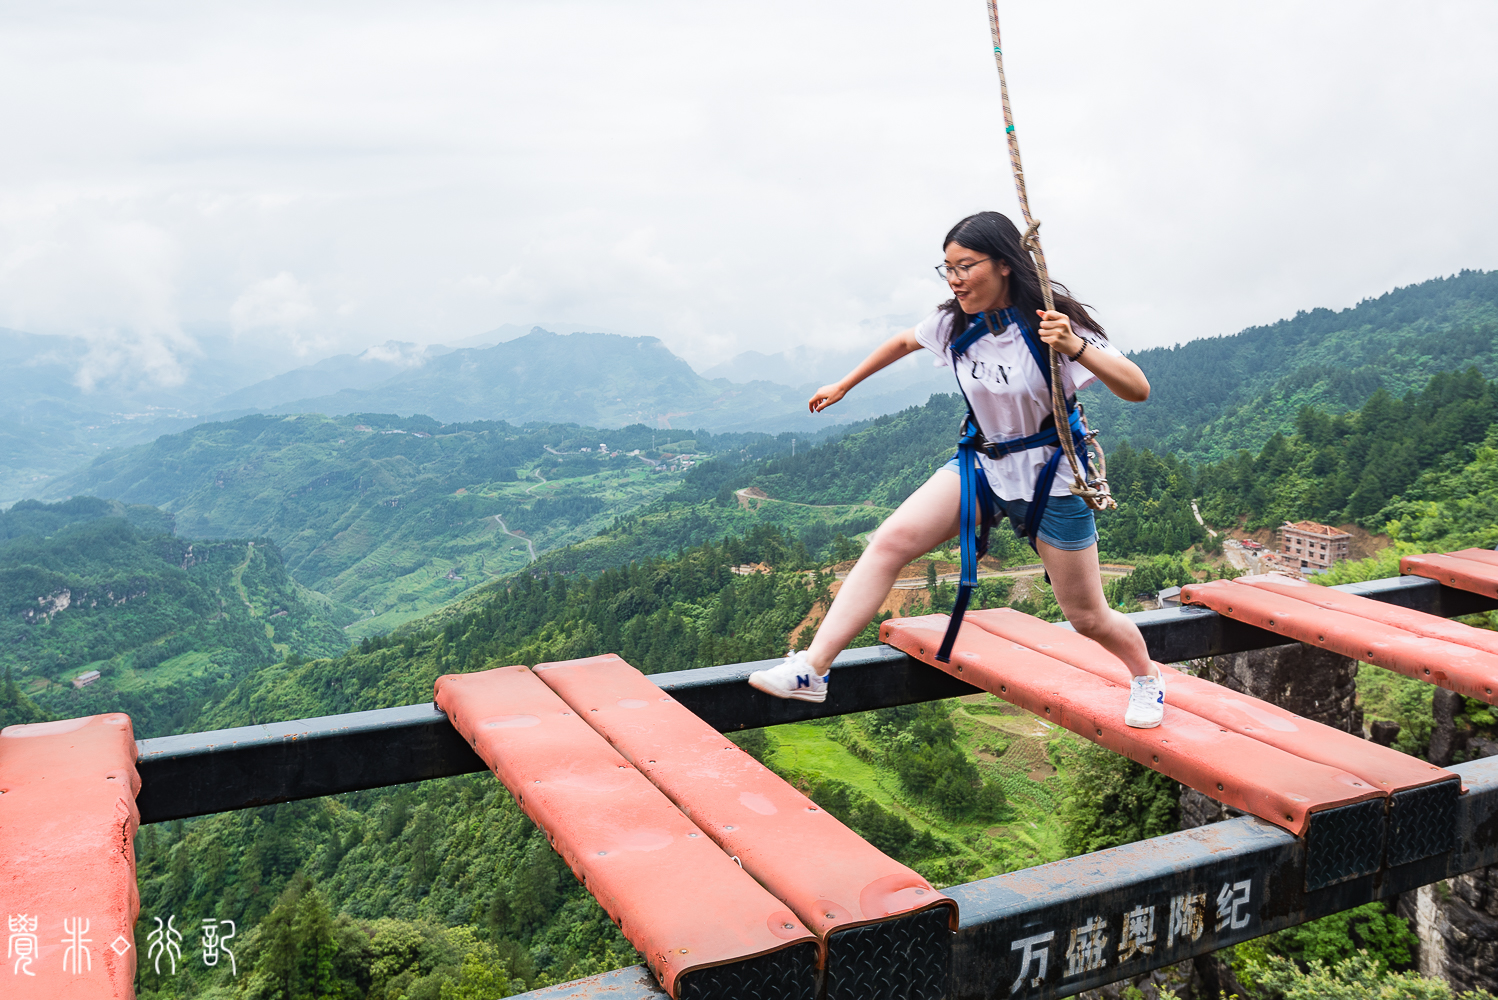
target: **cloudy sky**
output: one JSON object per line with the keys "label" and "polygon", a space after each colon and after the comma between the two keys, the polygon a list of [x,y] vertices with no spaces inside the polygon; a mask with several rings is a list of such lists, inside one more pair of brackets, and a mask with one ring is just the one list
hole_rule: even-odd
{"label": "cloudy sky", "polygon": [[[454,343],[505,323],[537,322],[656,336],[701,368],[747,349],[853,346],[890,321],[920,316],[944,295],[933,273],[943,232],[960,216],[983,207],[1015,212],[983,0],[761,0],[753,4],[547,0],[228,4],[221,2],[0,4],[0,326],[130,346],[114,356],[172,377],[173,363],[212,337],[247,338],[295,364],[388,339]],[[1498,58],[1498,3],[1355,0],[1197,4],[1087,0],[1010,0],[1000,7],[1017,126],[1053,272],[1095,307],[1121,345],[1134,348],[1226,333],[1316,306],[1342,307],[1393,287],[1466,268],[1498,268]]]}

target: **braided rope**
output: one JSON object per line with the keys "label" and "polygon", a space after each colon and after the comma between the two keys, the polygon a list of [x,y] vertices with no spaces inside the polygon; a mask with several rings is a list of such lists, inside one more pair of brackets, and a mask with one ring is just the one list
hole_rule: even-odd
{"label": "braided rope", "polygon": [[[1000,84],[1003,113],[1010,160],[1019,203],[1027,228],[1022,238],[1022,246],[1032,255],[1040,284],[1045,311],[1054,309],[1053,293],[1039,235],[1040,221],[1033,218],[1029,205],[1024,175],[1003,64],[997,0],[987,0],[994,54]],[[1071,437],[1059,353],[1047,345],[1051,375],[1052,408],[1059,439],[1073,473],[1071,492],[1082,497],[1093,510],[1115,509],[1116,502],[1109,492],[1104,471],[1090,483],[1086,481]],[[1089,430],[1086,439],[1095,444],[1097,435]]]}

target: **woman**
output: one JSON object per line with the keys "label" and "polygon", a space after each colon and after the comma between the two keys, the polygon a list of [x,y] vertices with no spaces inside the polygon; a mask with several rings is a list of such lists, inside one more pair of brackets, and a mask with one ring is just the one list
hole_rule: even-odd
{"label": "woman", "polygon": [[[944,240],[946,263],[939,267],[955,296],[920,324],[889,339],[840,382],[818,389],[808,405],[816,413],[839,401],[855,384],[922,347],[933,352],[941,365],[951,365],[950,346],[953,338],[981,320],[989,331],[961,352],[957,378],[985,438],[992,443],[1035,435],[1052,412],[1047,378],[1018,325],[1024,316],[1045,344],[1064,356],[1061,367],[1067,397],[1096,380],[1126,401],[1145,401],[1151,388],[1141,370],[1109,343],[1085,307],[1053,282],[1055,310],[1044,311],[1037,272],[1014,224],[997,212],[983,212],[961,220]],[[960,492],[956,458],[915,491],[881,526],[843,584],[809,648],[770,669],[754,672],[748,680],[755,688],[778,697],[821,702],[826,696],[828,671],[835,656],[871,621],[903,566],[958,534]],[[1110,608],[1102,591],[1094,519],[1085,501],[1069,492],[1070,470],[1062,463],[1032,538],[1063,612],[1077,631],[1097,641],[1127,664],[1133,676],[1125,723],[1138,728],[1158,727],[1163,718],[1165,689],[1139,631],[1128,618]],[[999,510],[1020,529],[1036,495],[1036,485],[1055,447],[1033,447],[995,458],[980,454],[979,462]]]}

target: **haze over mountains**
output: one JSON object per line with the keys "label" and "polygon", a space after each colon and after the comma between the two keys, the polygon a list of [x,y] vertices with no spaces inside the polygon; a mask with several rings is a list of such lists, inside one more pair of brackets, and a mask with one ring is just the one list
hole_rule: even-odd
{"label": "haze over mountains", "polygon": [[[950,374],[919,353],[889,368],[823,415],[805,412],[809,390],[848,371],[897,322],[887,318],[870,324],[868,344],[847,352],[803,350],[772,355],[750,351],[699,373],[656,338],[504,326],[451,346],[391,342],[284,371],[285,357],[267,357],[246,337],[237,341],[222,331],[201,331],[202,351],[158,359],[119,355],[84,339],[0,332],[0,504],[54,493],[46,484],[107,450],[141,444],[198,424],[256,413],[383,413],[427,416],[444,423],[480,420],[567,422],[603,428],[639,423],[658,428],[809,433],[903,409],[951,388]],[[1084,394],[1097,426],[1114,442],[1124,440],[1197,458],[1218,458],[1291,427],[1300,405],[1355,409],[1381,387],[1397,395],[1421,385],[1435,372],[1474,363],[1486,376],[1498,375],[1498,272],[1468,271],[1393,291],[1340,311],[1315,309],[1279,323],[1135,354],[1155,388],[1149,403],[1126,406],[1098,388]]]}
{"label": "haze over mountains", "polygon": [[[830,425],[875,416],[921,402],[946,385],[940,372],[912,359],[875,378],[835,413],[815,416],[805,411],[805,401],[814,385],[841,376],[856,358],[781,359],[777,371],[792,382],[701,376],[655,338],[579,332],[559,334],[535,327],[522,334],[510,326],[469,339],[479,346],[419,345],[394,341],[284,371],[243,341],[205,336],[202,355],[184,358],[165,386],[152,380],[136,359],[102,356],[81,338],[49,337],[0,330],[0,505],[41,493],[48,481],[109,449],[136,445],[204,422],[260,413],[367,413],[426,414],[442,422],[481,420],[575,422],[604,428],[642,422],[662,429],[688,427],[715,430],[817,431]],[[733,372],[733,362],[718,369]]]}

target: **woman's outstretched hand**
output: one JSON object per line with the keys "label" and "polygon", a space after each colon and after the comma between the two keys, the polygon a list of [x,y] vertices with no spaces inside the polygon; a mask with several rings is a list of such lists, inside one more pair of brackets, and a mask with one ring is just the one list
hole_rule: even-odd
{"label": "woman's outstretched hand", "polygon": [[1083,341],[1072,330],[1070,319],[1064,314],[1054,310],[1036,310],[1041,319],[1039,334],[1042,340],[1053,349],[1068,357],[1076,354],[1083,348]]}
{"label": "woman's outstretched hand", "polygon": [[817,389],[809,401],[808,406],[810,412],[816,413],[837,402],[845,396],[846,390],[839,384],[830,384]]}

